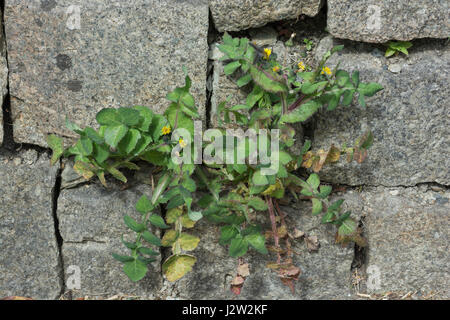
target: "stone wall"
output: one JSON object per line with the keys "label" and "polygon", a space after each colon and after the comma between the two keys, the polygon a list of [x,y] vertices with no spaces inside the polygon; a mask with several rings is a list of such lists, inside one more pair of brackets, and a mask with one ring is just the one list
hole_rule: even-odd
{"label": "stone wall", "polygon": [[[320,224],[319,218],[311,216],[309,201],[288,199],[283,205],[289,227],[316,236],[320,244],[319,251],[310,252],[302,239],[293,241],[294,262],[302,271],[293,294],[266,265],[275,258],[251,253],[245,259],[251,268],[239,299],[358,299],[395,293],[397,297],[430,298],[450,298],[449,251],[450,209],[450,135],[449,88],[450,58],[449,43],[450,29],[448,1],[283,0],[279,1],[232,0],[228,1],[204,0],[172,1],[168,0],[99,1],[63,0],[4,0],[4,31],[0,36],[0,98],[4,105],[0,117],[0,254],[0,297],[15,295],[44,299],[78,297],[105,298],[118,295],[152,299],[234,299],[229,285],[236,272],[237,263],[218,242],[218,227],[201,220],[193,231],[203,239],[194,253],[199,259],[192,272],[176,283],[169,283],[161,274],[161,260],[155,262],[146,278],[136,284],[129,281],[111,255],[112,250],[121,253],[120,235],[130,236],[123,224],[123,214],[135,215],[134,204],[142,194],[151,194],[147,167],[132,177],[127,188],[110,180],[108,190],[95,181],[85,184],[71,168],[70,161],[51,168],[45,137],[50,133],[61,135],[69,142],[75,137],[63,127],[66,117],[82,126],[93,125],[97,111],[105,107],[144,105],[161,114],[168,105],[164,95],[183,82],[182,66],[186,66],[193,81],[193,92],[204,121],[214,126],[218,104],[232,94],[231,104],[241,103],[245,97],[233,80],[225,77],[216,44],[221,42],[222,31],[237,31],[258,45],[271,47],[286,63],[304,62],[312,66],[332,45],[345,44],[345,49],[329,61],[330,68],[340,62],[343,69],[359,69],[363,80],[380,82],[386,89],[368,100],[366,109],[357,106],[341,107],[332,112],[322,111],[303,126],[297,126],[298,136],[294,150],[300,150],[304,136],[312,140],[314,149],[351,142],[368,127],[376,138],[367,160],[362,165],[339,163],[320,172],[322,180],[335,186],[333,197],[344,197],[346,207],[359,222],[368,243],[366,248],[336,246],[333,228]],[[391,40],[413,40],[409,56],[384,57],[384,42]],[[81,288],[69,291],[73,273],[80,271]],[[285,46],[290,33],[296,33],[293,46]],[[313,41],[312,50],[305,48],[304,37]],[[367,283],[375,278],[378,284]]]}

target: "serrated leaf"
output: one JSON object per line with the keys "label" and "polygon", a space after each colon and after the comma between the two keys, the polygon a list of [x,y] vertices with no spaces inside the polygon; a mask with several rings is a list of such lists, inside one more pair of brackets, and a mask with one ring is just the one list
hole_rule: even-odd
{"label": "serrated leaf", "polygon": [[349,218],[342,222],[342,224],[338,230],[339,235],[343,236],[348,235],[354,234],[356,232],[357,228],[357,224],[353,219]]}
{"label": "serrated leaf", "polygon": [[312,215],[316,215],[322,212],[322,203],[319,199],[313,198],[312,199]]}
{"label": "serrated leaf", "polygon": [[150,201],[148,197],[145,195],[143,195],[138,201],[136,204],[136,210],[141,213],[144,214],[145,214],[153,210],[153,206]]}
{"label": "serrated leaf", "polygon": [[248,242],[245,238],[239,237],[235,237],[235,238],[231,240],[231,243],[229,249],[229,255],[232,257],[239,257],[244,255],[248,250]]}
{"label": "serrated leaf", "polygon": [[124,263],[132,261],[134,261],[134,258],[130,256],[115,254],[117,253],[112,253],[113,258],[118,261]]}
{"label": "serrated leaf", "polygon": [[221,235],[219,241],[220,244],[223,245],[229,244],[233,238],[234,238],[238,235],[238,231],[235,227],[231,225],[229,225],[221,227]]}
{"label": "serrated leaf", "polygon": [[250,66],[250,73],[253,79],[260,87],[266,91],[274,93],[285,93],[289,90],[284,83],[281,83],[281,80],[277,79],[278,76],[273,73],[266,71],[258,70],[255,66]]}
{"label": "serrated leaf", "polygon": [[138,249],[139,253],[151,256],[155,256],[160,255],[160,253],[153,250],[149,248],[143,247],[141,247]]}
{"label": "serrated leaf", "polygon": [[234,73],[241,65],[242,64],[238,61],[234,61],[232,62],[227,64],[224,68],[224,72],[226,75],[230,75]]}
{"label": "serrated leaf", "polygon": [[262,175],[260,170],[259,170],[255,172],[252,177],[252,183],[257,186],[261,186],[269,184],[269,182],[267,176],[263,175]]}
{"label": "serrated leaf", "polygon": [[141,136],[140,132],[136,129],[132,128],[126,134],[123,139],[122,138],[120,142],[118,145],[119,150],[126,154],[130,154],[135,148]]}
{"label": "serrated leaf", "polygon": [[189,255],[173,255],[166,260],[162,265],[162,269],[168,281],[173,282],[183,277],[184,275],[192,270],[192,268],[196,261],[196,257]]}
{"label": "serrated leaf", "polygon": [[148,132],[153,118],[153,114],[152,110],[148,107],[144,106],[134,106],[133,108],[138,111],[139,111],[140,116],[140,120],[138,128],[144,132]]}
{"label": "serrated leaf", "polygon": [[114,148],[116,148],[121,140],[124,138],[127,133],[128,129],[126,126],[122,125],[117,125],[115,126],[108,126],[105,130],[105,136],[104,134],[105,141],[108,145]]}
{"label": "serrated leaf", "polygon": [[175,230],[172,229],[165,232],[164,235],[161,240],[161,245],[165,247],[169,247],[173,245],[173,243],[177,240],[178,236],[178,232]]}
{"label": "serrated leaf", "polygon": [[139,111],[131,108],[121,107],[116,110],[118,114],[121,119],[121,123],[127,126],[133,126],[138,124],[140,119],[140,115]]}
{"label": "serrated leaf", "polygon": [[200,240],[201,239],[197,237],[186,233],[181,233],[181,234],[177,241],[180,243],[181,249],[186,251],[190,251],[194,250],[197,246]]}
{"label": "serrated leaf", "polygon": [[193,228],[195,225],[196,221],[191,220],[188,215],[189,214],[183,214],[181,218],[181,222],[182,226],[189,229],[189,228]]}
{"label": "serrated leaf", "polygon": [[268,207],[265,201],[258,197],[251,197],[248,202],[248,205],[258,211],[264,211],[268,209]]}
{"label": "serrated leaf", "polygon": [[245,238],[252,247],[262,254],[267,254],[268,252],[266,247],[265,246],[265,238],[262,234],[258,233],[255,233],[245,236]]}
{"label": "serrated leaf", "polygon": [[165,223],[162,217],[158,215],[154,214],[152,214],[149,218],[150,223],[159,228],[164,229],[169,228],[169,226],[165,224]]}
{"label": "serrated leaf", "polygon": [[47,142],[48,146],[52,149],[52,157],[50,162],[52,166],[53,165],[57,162],[64,152],[63,139],[53,134],[52,134],[47,137]]}
{"label": "serrated leaf", "polygon": [[116,126],[121,124],[121,120],[119,115],[118,114],[116,109],[110,108],[105,108],[101,110],[101,111],[97,113],[96,118],[97,122],[101,125],[110,126]]}
{"label": "serrated leaf", "polygon": [[145,226],[142,224],[137,223],[134,219],[127,215],[124,216],[124,221],[127,226],[132,230],[137,233],[141,232],[145,230]]}
{"label": "serrated leaf", "polygon": [[306,182],[315,190],[319,187],[320,183],[320,179],[319,176],[315,173],[314,173],[310,175]]}
{"label": "serrated leaf", "polygon": [[242,87],[246,85],[252,81],[252,78],[250,74],[248,74],[238,79],[236,83],[238,87]]}
{"label": "serrated leaf", "polygon": [[113,167],[109,167],[108,166],[107,171],[111,174],[117,179],[122,182],[126,183],[127,181],[126,177],[124,176],[122,172],[121,172],[117,169]]}
{"label": "serrated leaf", "polygon": [[157,237],[148,231],[147,230],[142,233],[142,237],[148,242],[151,244],[158,246],[161,246],[161,240]]}
{"label": "serrated leaf", "polygon": [[310,100],[299,107],[290,112],[285,114],[281,117],[281,121],[287,123],[292,123],[301,122],[305,121],[318,111],[321,106],[321,104],[314,100]]}
{"label": "serrated leaf", "polygon": [[168,224],[172,224],[173,223],[183,214],[183,210],[182,209],[177,207],[178,208],[173,208],[168,210],[166,214],[166,221]]}
{"label": "serrated leaf", "polygon": [[146,274],[148,270],[148,269],[145,263],[138,259],[128,262],[126,262],[123,268],[124,271],[127,276],[134,282],[136,282],[142,279]]}

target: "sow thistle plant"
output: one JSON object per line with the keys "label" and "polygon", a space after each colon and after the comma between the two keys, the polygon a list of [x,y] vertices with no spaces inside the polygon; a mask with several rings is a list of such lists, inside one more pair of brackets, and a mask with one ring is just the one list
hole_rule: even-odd
{"label": "sow thistle plant", "polygon": [[[287,285],[293,288],[293,281],[298,279],[301,270],[293,264],[291,246],[284,214],[278,202],[289,193],[296,198],[300,195],[312,201],[312,215],[322,215],[322,223],[337,225],[336,242],[344,244],[352,241],[364,244],[356,221],[350,217],[350,212],[342,212],[343,200],[331,202],[328,198],[332,190],[331,186],[322,184],[317,174],[324,165],[337,162],[343,154],[347,161],[362,162],[367,156],[367,151],[373,143],[373,136],[369,131],[359,138],[352,147],[343,146],[339,148],[333,145],[327,150],[310,151],[311,141],[305,142],[299,156],[290,151],[295,142],[295,131],[292,125],[306,121],[322,108],[333,110],[340,104],[348,107],[356,94],[361,106],[365,107],[365,98],[370,97],[383,88],[378,83],[361,83],[358,70],[351,74],[338,68],[331,70],[326,64],[329,57],[344,47],[336,47],[326,53],[314,70],[301,63],[290,66],[280,64],[271,48],[258,48],[246,38],[233,38],[226,33],[218,49],[224,54],[221,60],[225,62],[224,71],[227,75],[239,74],[236,85],[250,89],[244,104],[228,106],[225,100],[218,107],[218,127],[214,139],[204,139],[200,146],[203,150],[213,149],[214,157],[199,159],[197,146],[191,143],[194,136],[194,121],[199,118],[193,97],[190,93],[191,79],[186,75],[185,84],[166,95],[171,104],[163,115],[154,114],[148,107],[139,106],[128,108],[106,108],[97,113],[98,130],[88,127],[82,129],[67,120],[67,127],[81,136],[73,146],[64,149],[62,139],[54,135],[48,136],[48,144],[53,149],[52,165],[61,157],[74,157],[74,169],[87,180],[97,176],[103,185],[107,185],[105,175],[109,174],[123,182],[128,182],[121,169],[139,170],[138,161],[145,161],[157,167],[152,173],[154,182],[152,195],[143,195],[136,204],[136,209],[143,217],[138,221],[124,215],[124,223],[136,235],[133,242],[121,241],[130,251],[129,255],[112,254],[114,258],[124,264],[123,270],[132,281],[143,279],[161,246],[171,248],[172,254],[161,266],[168,281],[176,281],[190,271],[196,262],[196,257],[191,254],[201,240],[186,230],[194,228],[197,221],[203,218],[220,226],[220,244],[226,246],[231,257],[242,257],[251,249],[263,254],[274,253],[277,260],[268,264]],[[269,172],[273,164],[256,157],[250,146],[255,140],[249,135],[236,133],[250,130],[259,132],[258,147],[270,151],[270,157],[278,160],[276,172]],[[267,213],[272,229],[266,232],[256,220],[256,213]],[[314,171],[305,181],[294,172],[302,167]],[[164,229],[161,239],[151,232],[155,228]],[[279,133],[276,149],[271,135],[274,130]],[[239,288],[243,281],[237,281],[232,283]],[[225,147],[226,152],[218,151],[217,146]],[[231,154],[232,161],[223,161]],[[174,160],[183,156],[184,162]],[[230,129],[240,130],[231,134]],[[237,161],[238,155],[245,161]],[[164,218],[157,212],[165,212]]]}

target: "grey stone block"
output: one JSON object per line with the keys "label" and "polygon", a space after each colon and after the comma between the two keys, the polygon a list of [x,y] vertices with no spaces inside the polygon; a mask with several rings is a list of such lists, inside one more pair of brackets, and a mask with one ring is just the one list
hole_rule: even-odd
{"label": "grey stone block", "polygon": [[65,129],[64,120],[66,116],[82,126],[95,124],[95,114],[104,107],[145,105],[160,114],[170,105],[165,97],[168,92],[185,83],[182,66],[186,65],[193,81],[193,91],[201,116],[205,113],[205,89],[207,60],[208,4],[206,0],[184,1],[139,0],[130,2],[116,0],[107,2],[99,0],[91,1],[76,0],[38,1],[13,0],[5,3],[5,25],[10,71],[11,106],[14,123],[14,135],[16,142],[25,142],[45,146],[47,133],[54,133],[71,138],[73,134]]}
{"label": "grey stone block", "polygon": [[389,40],[399,40],[406,41],[419,38],[446,38],[450,36],[450,6],[448,1],[430,0],[390,0],[386,1],[370,0],[328,0],[328,17],[327,22],[329,31],[334,37],[366,42],[385,42]]}
{"label": "grey stone block", "polygon": [[57,167],[50,167],[49,158],[45,155],[39,155],[35,150],[27,150],[14,155],[0,154],[0,216],[0,297],[17,295],[29,297],[35,299],[57,299],[61,292],[62,269],[59,260],[59,255],[52,212],[52,190],[55,186]]}

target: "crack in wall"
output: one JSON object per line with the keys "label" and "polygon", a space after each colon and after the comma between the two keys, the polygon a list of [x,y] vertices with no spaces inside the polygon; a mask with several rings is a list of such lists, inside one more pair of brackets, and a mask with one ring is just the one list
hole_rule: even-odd
{"label": "crack in wall", "polygon": [[65,273],[64,262],[62,254],[62,246],[64,241],[61,235],[59,228],[59,220],[57,214],[57,209],[58,199],[61,189],[61,185],[62,179],[61,175],[62,171],[61,162],[58,170],[57,175],[54,186],[52,190],[52,215],[54,224],[55,236],[58,248],[58,266],[59,280],[61,288],[59,295],[56,299],[63,295],[65,291]]}

